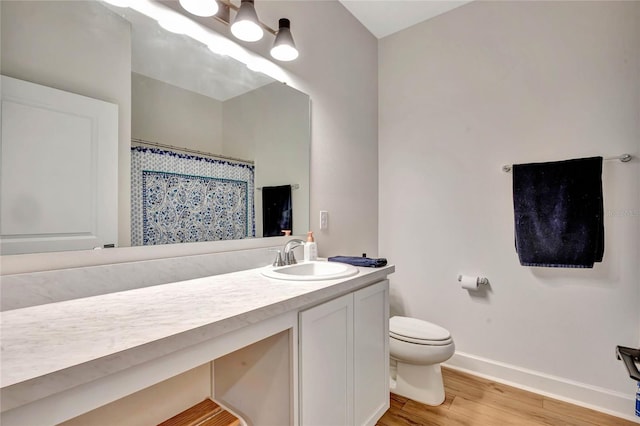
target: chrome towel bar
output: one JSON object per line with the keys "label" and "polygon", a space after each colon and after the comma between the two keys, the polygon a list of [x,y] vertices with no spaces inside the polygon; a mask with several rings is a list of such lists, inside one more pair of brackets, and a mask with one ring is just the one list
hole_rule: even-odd
{"label": "chrome towel bar", "polygon": [[[622,154],[622,155],[613,157],[609,157],[603,159],[606,161],[615,160],[618,160],[625,163],[630,161],[633,157],[632,155],[628,154]],[[512,171],[513,165],[503,165],[502,167],[502,171],[506,173],[510,173]]]}

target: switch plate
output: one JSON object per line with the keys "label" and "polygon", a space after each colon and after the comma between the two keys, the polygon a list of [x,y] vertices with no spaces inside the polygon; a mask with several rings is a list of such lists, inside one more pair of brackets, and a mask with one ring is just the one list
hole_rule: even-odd
{"label": "switch plate", "polygon": [[328,229],[328,211],[326,211],[322,210],[321,212],[320,210],[320,228],[321,230],[325,230]]}

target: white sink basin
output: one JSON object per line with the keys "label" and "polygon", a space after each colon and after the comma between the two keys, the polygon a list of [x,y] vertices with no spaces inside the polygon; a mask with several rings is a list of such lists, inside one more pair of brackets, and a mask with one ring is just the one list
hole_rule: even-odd
{"label": "white sink basin", "polygon": [[359,270],[355,267],[344,263],[321,261],[312,261],[297,264],[271,268],[263,270],[262,274],[270,278],[285,280],[307,281],[322,280],[328,280],[348,277],[358,274]]}

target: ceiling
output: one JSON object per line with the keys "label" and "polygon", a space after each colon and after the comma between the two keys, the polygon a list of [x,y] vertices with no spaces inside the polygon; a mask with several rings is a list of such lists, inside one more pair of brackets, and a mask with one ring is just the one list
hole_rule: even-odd
{"label": "ceiling", "polygon": [[454,0],[339,0],[376,38],[382,38],[394,33],[468,3],[472,0]]}

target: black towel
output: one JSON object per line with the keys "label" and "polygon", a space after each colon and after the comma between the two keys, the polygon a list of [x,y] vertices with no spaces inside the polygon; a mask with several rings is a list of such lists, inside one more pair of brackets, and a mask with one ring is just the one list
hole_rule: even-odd
{"label": "black towel", "polygon": [[339,256],[332,257],[328,257],[328,261],[345,263],[355,266],[370,267],[381,267],[386,266],[387,262],[386,258],[376,258],[378,259],[363,257]]}
{"label": "black towel", "polygon": [[263,214],[263,237],[277,236],[283,236],[283,230],[292,230],[293,224],[292,216],[293,216],[292,208],[291,185],[285,185],[281,186],[274,186],[270,187],[266,186],[262,188]]}
{"label": "black towel", "polygon": [[602,181],[602,157],[587,158],[545,163],[513,165],[513,189],[516,249],[522,266],[535,266],[578,268],[592,268],[594,263],[602,261],[604,250],[604,235]]}

